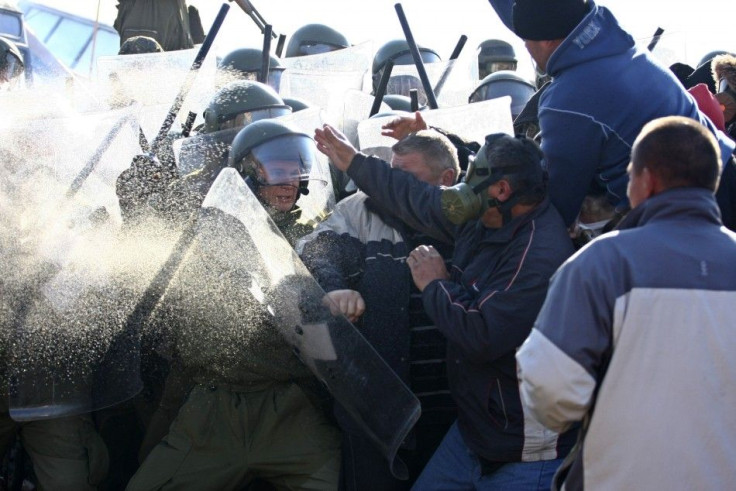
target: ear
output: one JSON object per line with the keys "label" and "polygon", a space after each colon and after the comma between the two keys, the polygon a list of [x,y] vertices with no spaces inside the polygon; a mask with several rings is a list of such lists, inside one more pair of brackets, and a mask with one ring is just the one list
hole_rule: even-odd
{"label": "ear", "polygon": [[650,197],[663,191],[666,189],[663,185],[661,180],[659,176],[655,173],[651,171],[648,167],[644,167],[642,171],[642,175],[644,188],[647,193],[647,197]]}
{"label": "ear", "polygon": [[453,169],[445,169],[440,176],[439,185],[449,187],[455,185],[455,173]]}
{"label": "ear", "polygon": [[513,190],[509,182],[505,179],[501,179],[496,183],[499,191],[496,197],[499,201],[504,202],[508,200],[512,196]]}

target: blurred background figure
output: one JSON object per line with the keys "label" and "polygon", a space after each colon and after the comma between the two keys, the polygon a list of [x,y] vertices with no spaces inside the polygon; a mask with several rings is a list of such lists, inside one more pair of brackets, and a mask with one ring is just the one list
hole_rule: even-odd
{"label": "blurred background figure", "polygon": [[508,42],[496,39],[490,39],[480,43],[478,57],[479,76],[482,80],[487,76],[499,70],[506,70],[515,71],[517,68],[517,61],[514,49]]}
{"label": "blurred background figure", "polygon": [[24,66],[23,57],[17,46],[12,41],[0,36],[0,90],[11,90],[17,88],[20,83],[21,77],[24,72]]}
{"label": "blurred background figure", "polygon": [[[415,65],[408,44],[405,39],[396,39],[383,44],[374,55],[372,66],[372,80],[373,94],[375,94],[388,61],[392,61],[394,65]],[[414,75],[391,75],[385,94],[395,94],[409,97],[411,89],[417,89],[419,94],[419,103],[421,107],[427,103],[427,98],[419,78]],[[441,62],[441,58],[437,52],[429,48],[418,46],[421,57],[424,64]]]}
{"label": "blurred background figure", "polygon": [[[228,82],[235,80],[246,80],[261,81],[261,75],[263,60],[262,50],[258,48],[240,48],[232,51],[225,56],[218,64],[218,77],[217,84],[220,88]],[[280,87],[282,73],[286,70],[275,56],[269,55],[269,64],[268,75],[265,83],[278,92]]]}
{"label": "blurred background figure", "polygon": [[512,116],[515,120],[536,91],[535,86],[530,82],[511,70],[500,70],[492,73],[483,78],[478,85],[469,98],[469,103],[479,102],[506,96],[511,96],[511,110]]}
{"label": "blurred background figure", "polygon": [[114,23],[114,27],[120,35],[121,46],[129,38],[136,36],[147,36],[153,38],[162,46],[165,51],[170,51],[193,48],[194,44],[191,33],[190,26],[189,12],[184,0],[119,0],[117,7],[118,13]]}

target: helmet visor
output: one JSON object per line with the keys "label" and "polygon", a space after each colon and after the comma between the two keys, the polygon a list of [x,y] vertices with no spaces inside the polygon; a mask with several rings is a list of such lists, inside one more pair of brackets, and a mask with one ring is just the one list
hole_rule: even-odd
{"label": "helmet visor", "polygon": [[299,55],[304,56],[322,54],[338,50],[344,48],[344,46],[337,45],[329,43],[305,41],[299,47]]}
{"label": "helmet visor", "polygon": [[225,115],[219,126],[219,130],[242,127],[259,120],[280,117],[291,113],[291,109],[288,107],[277,107],[273,108],[268,108],[234,114]]}
{"label": "helmet visor", "polygon": [[398,75],[390,77],[390,78],[386,88],[386,94],[392,94],[410,97],[410,93],[412,89],[416,89],[418,92],[418,100],[419,106],[423,106],[427,104],[427,98],[420,79],[412,75]]}
{"label": "helmet visor", "polygon": [[300,181],[305,181],[309,179],[311,169],[316,161],[316,147],[313,140],[305,135],[285,135],[266,142],[254,148],[251,153],[257,164],[257,177],[260,184],[265,185],[288,185],[299,186]]}
{"label": "helmet visor", "polygon": [[481,78],[501,70],[508,70],[515,71],[517,67],[517,62],[513,61],[488,61],[484,62],[479,62],[479,74]]}

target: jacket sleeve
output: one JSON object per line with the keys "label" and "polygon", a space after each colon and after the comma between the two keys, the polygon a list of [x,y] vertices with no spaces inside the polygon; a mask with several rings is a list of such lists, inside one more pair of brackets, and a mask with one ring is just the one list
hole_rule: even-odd
{"label": "jacket sleeve", "polygon": [[442,191],[440,187],[431,185],[419,180],[409,173],[396,169],[391,168],[388,163],[377,158],[357,153],[348,169],[348,174],[362,191],[378,201],[384,208],[391,210],[400,219],[413,229],[420,231],[443,242],[453,243],[456,227],[443,215],[440,201]]}
{"label": "jacket sleeve", "polygon": [[319,225],[313,232],[298,242],[297,249],[303,262],[307,268],[326,292],[343,289],[352,288],[358,278],[362,273],[365,260],[365,246],[352,232],[351,218],[349,211],[340,206],[341,202],[330,217]]}
{"label": "jacket sleeve", "polygon": [[566,226],[570,226],[576,219],[584,198],[588,192],[600,162],[600,156],[605,144],[606,130],[602,125],[585,114],[540,107],[539,117],[542,130],[542,146],[549,175],[548,192],[550,199],[560,213]]}
{"label": "jacket sleeve", "polygon": [[544,300],[548,283],[526,252],[529,244],[525,241],[516,245],[493,270],[487,273],[486,280],[482,279],[470,286],[446,280],[436,280],[427,285],[423,293],[423,302],[425,309],[442,333],[463,352],[468,359],[476,363],[486,363],[513,352],[529,334],[538,311]]}
{"label": "jacket sleeve", "polygon": [[553,431],[561,432],[584,417],[592,403],[597,385],[601,380],[612,349],[612,322],[616,283],[614,272],[596,268],[605,268],[600,249],[586,248],[563,265],[553,277],[547,297],[537,319],[533,330],[516,355],[519,373],[521,397],[536,419]]}

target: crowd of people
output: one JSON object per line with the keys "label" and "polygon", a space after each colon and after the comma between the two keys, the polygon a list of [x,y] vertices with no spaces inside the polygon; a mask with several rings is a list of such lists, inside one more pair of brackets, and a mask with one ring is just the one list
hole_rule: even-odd
{"label": "crowd of people", "polygon": [[[313,104],[278,93],[288,63],[258,48],[240,47],[219,60],[217,83],[199,126],[149,141],[138,127],[141,152],[113,181],[124,236],[173,236],[166,256],[142,290],[125,283],[134,273],[105,286],[91,284],[71,302],[106,327],[125,326],[94,356],[85,352],[79,369],[53,365],[67,353],[61,346],[33,357],[33,340],[54,335],[61,322],[49,284],[67,264],[36,260],[25,222],[11,213],[26,191],[16,178],[25,162],[14,142],[0,142],[5,178],[0,187],[4,274],[1,283],[0,451],[14,482],[49,490],[270,489],[369,490],[728,489],[736,480],[735,375],[736,327],[728,321],[736,290],[736,56],[726,52],[709,55],[699,67],[664,66],[622,29],[610,9],[591,0],[490,0],[501,20],[523,41],[541,76],[534,82],[516,74],[516,54],[508,42],[492,39],[477,47],[477,77],[468,104],[507,96],[514,134],[488,131],[482,142],[426,122],[432,95],[420,78],[403,71],[388,78],[393,66],[440,62],[438,52],[395,39],[378,49],[368,70],[369,92],[392,108],[380,132],[394,140],[388,161],[361,150],[339,125],[330,121],[307,131],[285,118]],[[120,56],[188,50],[206,38],[185,1],[121,0],[115,26],[121,34]],[[328,26],[309,24],[293,34],[284,57],[323,55],[351,47],[346,37]],[[0,37],[0,83],[10,96],[23,90],[23,56],[11,41]],[[136,300],[123,314],[104,310],[120,297]],[[110,110],[130,107],[128,98],[111,101]],[[94,219],[104,222],[110,210],[97,210]],[[49,367],[16,366],[31,360]],[[59,401],[79,403],[73,410]]]}

